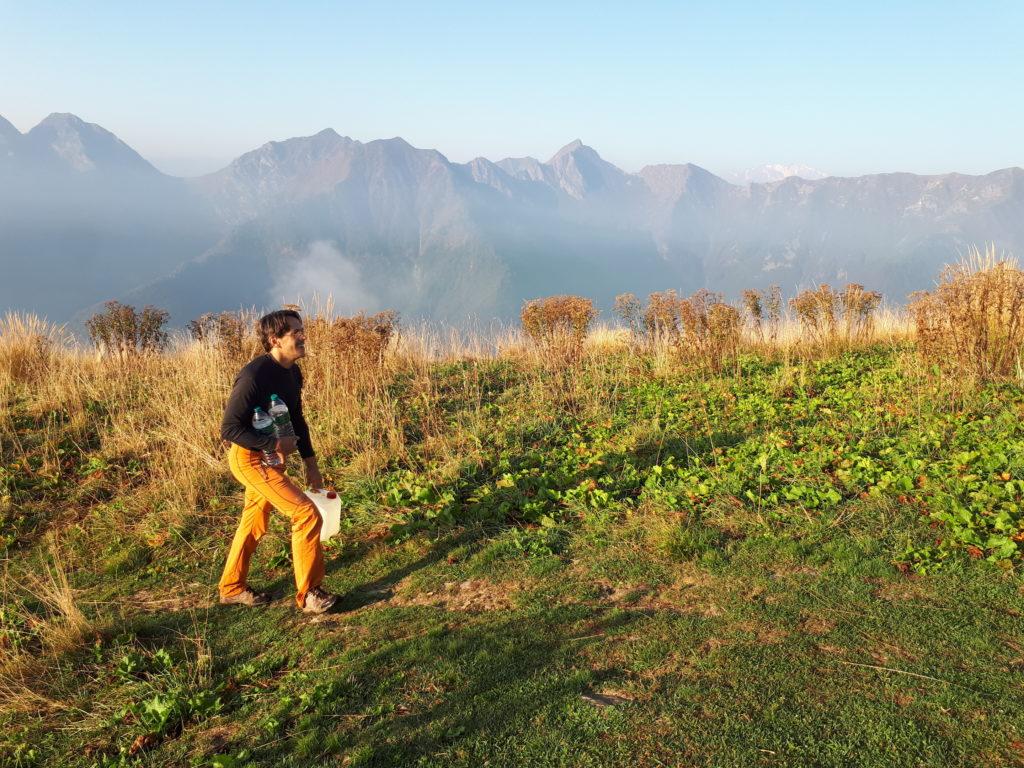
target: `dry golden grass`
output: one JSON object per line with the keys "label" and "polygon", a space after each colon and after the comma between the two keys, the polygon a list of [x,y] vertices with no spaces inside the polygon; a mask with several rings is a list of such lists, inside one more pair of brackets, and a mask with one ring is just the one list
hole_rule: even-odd
{"label": "dry golden grass", "polygon": [[796,356],[809,358],[833,355],[848,349],[876,344],[895,344],[913,341],[915,337],[914,323],[907,310],[885,306],[874,311],[870,328],[853,339],[848,339],[841,334],[822,337],[810,330],[797,316],[783,313],[771,334],[762,336],[757,327],[751,323],[744,328],[741,348],[768,357],[790,359]]}
{"label": "dry golden grass", "polygon": [[331,318],[315,315],[305,317],[309,355],[303,362],[305,380],[316,383],[305,390],[306,411],[316,414],[318,450],[352,456],[359,471],[372,474],[393,458],[405,456],[404,437],[400,421],[400,403],[387,385],[401,363],[396,351],[400,337],[397,317],[392,313],[381,313],[377,315]]}
{"label": "dry golden grass", "polygon": [[63,326],[54,325],[32,314],[10,313],[0,319],[0,383],[8,388],[0,389],[5,401],[10,392],[8,385],[12,382],[19,381],[29,385],[34,385],[45,379],[49,375],[56,356],[62,353],[72,346],[73,339]]}
{"label": "dry golden grass", "polygon": [[600,355],[619,354],[630,351],[632,347],[630,330],[601,324],[591,329],[584,341],[584,352],[589,355]]}
{"label": "dry golden grass", "polygon": [[47,616],[46,621],[35,631],[43,648],[52,653],[60,654],[79,646],[84,638],[90,634],[92,626],[77,604],[76,595],[69,582],[67,565],[57,535],[52,533],[49,537],[50,561],[41,573],[25,573],[23,588],[44,605]]}
{"label": "dry golden grass", "polygon": [[[14,712],[31,713],[64,709],[67,705],[47,693],[48,673],[61,655],[78,648],[95,633],[94,625],[79,608],[75,592],[70,585],[67,566],[56,535],[49,535],[50,560],[41,573],[26,572],[13,576],[6,571],[0,579],[0,594],[9,619],[15,612],[23,614],[28,628],[24,636],[14,639],[5,633],[0,639],[0,712]],[[43,614],[31,613],[23,609],[23,602],[27,597],[42,605]]]}

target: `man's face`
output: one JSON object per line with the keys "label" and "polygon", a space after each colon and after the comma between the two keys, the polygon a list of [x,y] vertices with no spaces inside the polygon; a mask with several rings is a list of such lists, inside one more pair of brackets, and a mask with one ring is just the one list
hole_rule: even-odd
{"label": "man's face", "polygon": [[305,332],[301,321],[292,317],[286,317],[289,329],[283,336],[273,337],[273,347],[279,349],[283,357],[292,361],[297,360],[305,356]]}

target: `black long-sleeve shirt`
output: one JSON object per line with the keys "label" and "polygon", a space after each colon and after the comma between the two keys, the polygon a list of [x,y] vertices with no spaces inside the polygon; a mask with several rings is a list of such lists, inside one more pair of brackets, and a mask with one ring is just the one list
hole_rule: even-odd
{"label": "black long-sleeve shirt", "polygon": [[275,394],[287,405],[292,424],[298,441],[297,446],[300,455],[304,458],[312,457],[314,452],[310,439],[308,426],[303,415],[301,397],[303,382],[301,370],[295,363],[289,368],[283,368],[269,353],[253,359],[237,375],[224,412],[221,429],[222,438],[250,450],[273,450],[276,438],[260,435],[252,426],[253,410],[258,406],[269,412],[271,395]]}

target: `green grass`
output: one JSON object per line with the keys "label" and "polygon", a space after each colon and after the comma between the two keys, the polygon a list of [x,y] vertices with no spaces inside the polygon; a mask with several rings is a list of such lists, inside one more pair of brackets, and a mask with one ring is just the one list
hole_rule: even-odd
{"label": "green grass", "polygon": [[[97,446],[69,446],[68,471],[47,486],[4,455],[6,494],[34,511],[4,519],[11,568],[37,567],[48,558],[40,532],[59,525],[80,605],[95,622],[96,633],[56,656],[41,686],[64,710],[0,715],[0,765],[535,766],[986,766],[1024,763],[1024,596],[1017,570],[1024,453],[1020,389],[1001,385],[962,397],[905,370],[898,350],[879,349],[790,367],[746,358],[739,372],[724,378],[631,376],[590,401],[553,404],[504,368],[488,384],[481,441],[470,458],[437,460],[412,435],[409,456],[373,478],[346,476],[341,489],[352,516],[328,552],[327,587],[344,594],[339,612],[315,620],[294,610],[284,522],[276,521],[254,560],[253,583],[272,587],[279,600],[259,610],[214,605],[215,585],[242,500],[226,471],[218,495],[189,519],[161,528],[159,510],[138,508],[145,467],[102,466]],[[23,591],[13,591],[0,616],[4,640],[32,649],[44,607]],[[453,398],[442,412],[454,430],[478,404]],[[436,371],[441,385],[464,374],[457,365]],[[15,412],[25,443],[40,429]],[[147,733],[152,739],[132,757],[129,748]],[[77,512],[50,509],[75,498]],[[124,526],[136,514],[146,524]]]}

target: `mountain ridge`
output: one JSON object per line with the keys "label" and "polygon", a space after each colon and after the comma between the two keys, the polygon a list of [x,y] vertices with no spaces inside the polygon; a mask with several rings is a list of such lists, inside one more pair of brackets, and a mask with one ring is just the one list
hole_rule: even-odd
{"label": "mountain ridge", "polygon": [[[649,164],[634,172],[625,171],[603,159],[595,150],[577,138],[556,151],[548,161],[544,162],[530,156],[508,157],[495,161],[482,157],[475,158],[461,165],[467,165],[482,159],[500,168],[511,175],[515,175],[505,165],[524,164],[549,165],[561,156],[568,155],[579,149],[592,153],[603,163],[610,165],[623,174],[630,176],[642,175],[644,169],[661,167],[698,168],[732,186],[741,187],[746,185],[729,180],[736,174],[717,174],[694,163],[657,163]],[[790,169],[803,168],[814,172],[817,178],[809,178],[790,173],[781,178],[748,183],[762,185],[779,183],[793,177],[807,181],[821,181],[827,179],[855,179],[878,176],[905,175],[921,178],[933,178],[953,176],[980,178],[1004,171],[1024,170],[1023,166],[1006,166],[982,173],[972,174],[954,171],[943,173],[918,173],[906,171],[888,171],[877,173],[848,176],[829,174],[801,164],[788,164],[770,163],[747,171],[769,168]],[[197,176],[176,176],[169,174],[162,175],[186,181],[213,176],[222,173],[245,157],[260,152],[264,148],[315,139],[328,135],[358,144],[367,144],[375,142],[400,142],[414,149],[436,153],[447,159],[439,150],[416,148],[400,136],[363,142],[341,135],[333,127],[327,127],[315,134],[265,142],[260,146],[241,154],[221,169]],[[133,155],[140,158],[157,173],[161,173],[141,155],[111,132],[97,124],[87,122],[73,113],[51,113],[25,134],[0,114],[0,137],[11,135],[25,137],[41,126],[46,126],[59,119],[96,129],[112,138]]]}
{"label": "mountain ridge", "polygon": [[[1024,244],[1024,170],[1010,166],[984,175],[895,173],[809,179],[794,176],[740,187],[693,163],[647,165],[634,174],[618,168],[578,138],[564,145],[546,163],[531,157],[453,162],[437,150],[416,148],[400,137],[361,142],[327,128],[310,136],[267,142],[212,173],[186,180],[162,174],[107,129],[58,112],[24,135],[0,117],[0,200],[0,225],[13,235],[0,244],[0,263],[10,266],[21,283],[0,293],[6,308],[41,308],[63,320],[107,297],[162,304],[180,324],[201,312],[293,300],[317,290],[343,293],[342,312],[396,307],[408,316],[457,322],[466,315],[512,317],[524,299],[560,292],[590,295],[606,309],[617,292],[709,288],[735,297],[742,288],[781,283],[787,292],[818,282],[860,281],[900,301],[908,290],[926,288],[940,266],[980,241],[1018,252]],[[71,296],[85,284],[80,304]],[[48,290],[59,298],[42,302]]]}

